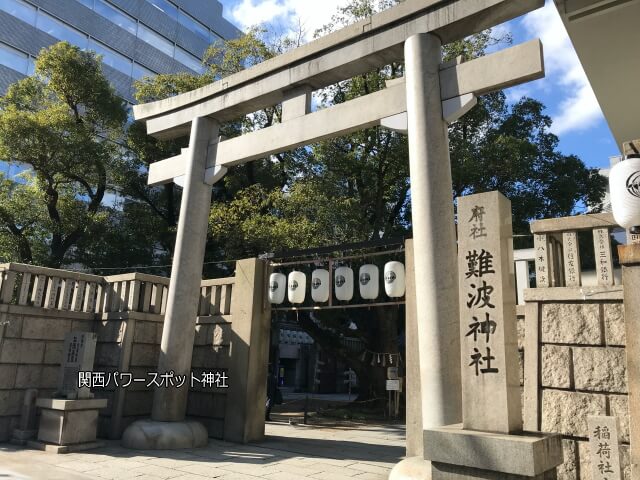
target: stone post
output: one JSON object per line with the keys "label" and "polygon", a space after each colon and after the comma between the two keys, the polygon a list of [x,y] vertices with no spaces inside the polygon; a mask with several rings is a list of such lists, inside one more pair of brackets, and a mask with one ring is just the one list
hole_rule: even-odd
{"label": "stone post", "polygon": [[176,375],[187,375],[183,387],[159,387],[155,390],[151,417],[152,421],[136,421],[123,433],[123,445],[131,448],[156,449],[188,448],[206,445],[208,435],[204,426],[196,422],[184,422],[185,416],[196,322],[211,200],[211,186],[204,181],[207,159],[211,147],[218,137],[219,125],[216,120],[206,117],[198,117],[193,120],[187,159],[187,165],[167,302],[158,368],[160,374],[172,372]]}
{"label": "stone post", "polygon": [[267,373],[269,354],[270,310],[263,309],[263,298],[266,292],[265,277],[265,261],[254,258],[237,261],[231,304],[233,331],[232,347],[234,351],[234,362],[229,374],[229,388],[227,392],[225,415],[224,440],[241,443],[264,440]]}
{"label": "stone post", "polygon": [[[204,178],[209,144],[218,137],[218,124],[215,120],[205,117],[199,117],[193,121],[190,139],[187,169],[180,210],[180,214],[165,316],[158,369],[160,373],[172,371],[177,375],[190,375],[191,360],[195,333],[195,327],[200,291],[211,200],[211,185],[205,183]],[[182,421],[185,417],[189,381],[181,388],[157,388],[154,395],[152,419],[160,421]]]}
{"label": "stone post", "polygon": [[557,434],[522,433],[522,414],[519,391],[515,301],[515,289],[510,202],[498,192],[489,192],[458,198],[458,255],[460,294],[460,335],[462,347],[462,400],[463,424],[424,428],[424,459],[431,461],[431,480],[466,480],[474,478],[524,480],[528,478],[539,480],[556,478],[556,467],[563,462],[561,436]]}
{"label": "stone post", "polygon": [[618,246],[619,259],[622,266],[622,278],[624,302],[624,314],[626,330],[626,343],[627,377],[629,397],[630,450],[631,480],[640,480],[640,352],[640,297],[637,292],[640,288],[640,243],[631,244]]}
{"label": "stone post", "polygon": [[[441,42],[437,36],[430,34],[416,34],[405,41],[405,66],[407,117],[412,208],[413,252],[413,269],[407,294],[407,332],[416,331],[418,341],[406,344],[408,349],[417,348],[416,360],[419,366],[419,379],[408,379],[412,386],[410,390],[420,395],[420,401],[408,400],[407,405],[412,418],[408,428],[407,455],[415,455],[415,449],[423,447],[423,440],[414,438],[417,431],[459,422],[461,417],[460,351],[456,241],[447,125],[443,117],[440,82]],[[431,467],[421,453],[416,456],[410,456],[395,466],[389,476],[390,480],[430,477]],[[410,365],[407,370],[407,376],[418,371]],[[417,325],[410,325],[415,318]]]}
{"label": "stone post", "polygon": [[460,356],[456,243],[447,125],[443,119],[439,77],[439,67],[441,60],[441,41],[433,34],[416,34],[405,42],[405,70],[407,98],[408,134],[411,187],[414,267],[422,402],[422,429],[460,422],[461,418]]}
{"label": "stone post", "polygon": [[414,244],[412,239],[406,239],[405,244],[406,286],[405,307],[406,340],[405,353],[406,362],[405,377],[406,405],[406,457],[422,457],[423,451],[422,410],[422,399],[420,384],[420,369],[418,339],[418,325],[416,313],[416,292],[414,276]]}
{"label": "stone post", "polygon": [[488,192],[458,198],[458,254],[460,297],[460,326],[462,374],[463,422],[464,429],[509,433],[522,431],[522,411],[518,370],[519,366],[517,345],[514,264],[513,260],[511,202],[499,192]]}

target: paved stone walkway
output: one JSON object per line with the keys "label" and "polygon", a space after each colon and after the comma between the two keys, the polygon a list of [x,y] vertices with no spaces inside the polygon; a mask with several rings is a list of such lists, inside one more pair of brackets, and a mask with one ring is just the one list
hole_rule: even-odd
{"label": "paved stone walkway", "polygon": [[204,480],[211,477],[220,480],[254,480],[258,478],[273,480],[323,479],[338,480],[385,480],[391,468],[403,457],[405,450],[405,434],[403,426],[347,426],[341,427],[295,426],[279,423],[269,423],[266,428],[267,440],[246,446],[211,440],[206,448],[181,451],[134,451],[121,448],[117,442],[108,442],[105,447],[90,452],[59,455],[41,452],[5,444],[0,444],[0,477],[4,480],[42,479],[51,480],[112,479],[159,480],[163,479],[182,480]]}

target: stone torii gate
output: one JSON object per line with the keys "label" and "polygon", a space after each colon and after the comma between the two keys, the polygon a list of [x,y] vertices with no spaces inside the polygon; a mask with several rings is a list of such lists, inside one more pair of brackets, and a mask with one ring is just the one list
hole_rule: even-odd
{"label": "stone torii gate", "polygon": [[[150,166],[148,184],[168,183],[181,176],[184,187],[158,367],[158,371],[189,375],[211,197],[211,185],[225,174],[227,168],[318,141],[376,125],[408,132],[415,274],[423,429],[460,422],[461,416],[459,325],[456,245],[447,126],[473,106],[478,95],[545,76],[541,44],[537,39],[472,61],[441,63],[441,46],[542,7],[545,0],[407,0],[394,7],[286,53],[204,87],[160,101],[134,106],[135,119],[146,121],[148,134],[163,140],[190,134],[190,146],[175,157],[154,163]],[[135,448],[174,448],[200,446],[208,441],[203,425],[185,421],[187,387],[155,390],[151,419],[133,423],[124,433],[123,444]],[[405,61],[405,78],[390,81],[383,90],[311,113],[311,92],[393,62]],[[219,124],[282,102],[282,123],[228,140],[219,139]],[[257,399],[246,399],[254,406]]]}

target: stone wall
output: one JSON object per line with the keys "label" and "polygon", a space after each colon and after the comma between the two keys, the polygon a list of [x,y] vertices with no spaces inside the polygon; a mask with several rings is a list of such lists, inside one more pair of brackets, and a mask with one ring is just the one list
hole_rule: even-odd
{"label": "stone wall", "polygon": [[[96,322],[98,339],[96,353],[95,370],[113,374],[117,372],[130,372],[133,378],[144,378],[150,381],[149,372],[155,372],[160,349],[164,315],[144,314],[136,312],[123,312],[118,314],[104,314],[102,320]],[[96,395],[109,400],[108,407],[100,412],[99,436],[117,439],[128,425],[138,419],[150,417],[154,391],[143,383],[133,383],[124,389],[112,384],[102,390],[93,389]],[[192,362],[192,370],[195,377],[200,378],[203,373],[216,370],[228,372],[233,360],[230,354],[232,324],[225,320],[231,317],[228,312],[221,315],[198,317]],[[191,417],[196,417],[206,425],[211,437],[224,439],[224,424],[226,401],[226,388],[208,388],[197,384],[189,393],[187,414]]]}
{"label": "stone wall", "polygon": [[629,418],[627,390],[625,346],[625,330],[621,287],[600,288],[596,294],[597,300],[590,298],[580,289],[556,289],[554,295],[558,300],[550,301],[549,288],[526,291],[527,305],[525,348],[525,429],[562,433],[565,462],[557,471],[560,480],[592,479],[589,453],[587,415],[609,415],[618,416],[621,445],[621,463],[625,478],[630,478],[629,457]]}
{"label": "stone wall", "polygon": [[[117,439],[128,425],[136,419],[150,417],[154,389],[145,383],[132,382],[127,388],[113,384],[114,373],[130,373],[133,378],[146,378],[157,369],[163,325],[167,279],[136,274],[108,277],[108,281],[83,295],[84,282],[61,308],[56,300],[65,290],[52,275],[62,276],[65,272],[20,265],[20,274],[0,269],[0,442],[8,440],[17,425],[26,388],[37,388],[39,398],[52,396],[57,386],[65,334],[74,330],[96,332],[97,340],[94,372],[103,372],[110,381],[107,387],[91,389],[97,398],[108,398],[108,406],[100,412],[98,431],[99,437]],[[264,304],[265,266],[259,259],[237,261],[236,277],[203,281],[195,335],[192,365],[193,376],[200,379],[203,372],[221,371],[227,375],[229,388],[206,387],[196,382],[188,397],[187,415],[205,424],[211,437],[240,442],[259,440],[263,437],[270,321],[269,310]],[[30,283],[23,270],[38,268],[39,280]],[[85,311],[69,311],[74,306],[86,305]],[[15,305],[20,300],[33,305]],[[91,298],[92,302],[81,301]]]}
{"label": "stone wall", "polygon": [[37,388],[41,397],[51,396],[56,389],[62,358],[63,342],[66,333],[73,331],[93,331],[94,321],[92,313],[51,311],[33,307],[13,305],[0,305],[0,442],[8,441],[12,431],[17,426],[26,388]]}

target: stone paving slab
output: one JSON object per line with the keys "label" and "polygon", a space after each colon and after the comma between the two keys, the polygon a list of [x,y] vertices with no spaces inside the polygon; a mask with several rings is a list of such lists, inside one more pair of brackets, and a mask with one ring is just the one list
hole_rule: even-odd
{"label": "stone paving slab", "polygon": [[266,441],[247,445],[240,445],[211,439],[206,448],[176,451],[141,451],[124,449],[115,441],[106,441],[106,446],[92,451],[59,455],[0,443],[0,477],[6,480],[44,479],[49,480],[125,479],[146,480],[204,480],[208,479],[227,480],[299,480],[303,479],[360,480],[386,480],[390,469],[405,456],[405,426],[392,425],[312,426],[294,425],[273,422],[266,425]]}

